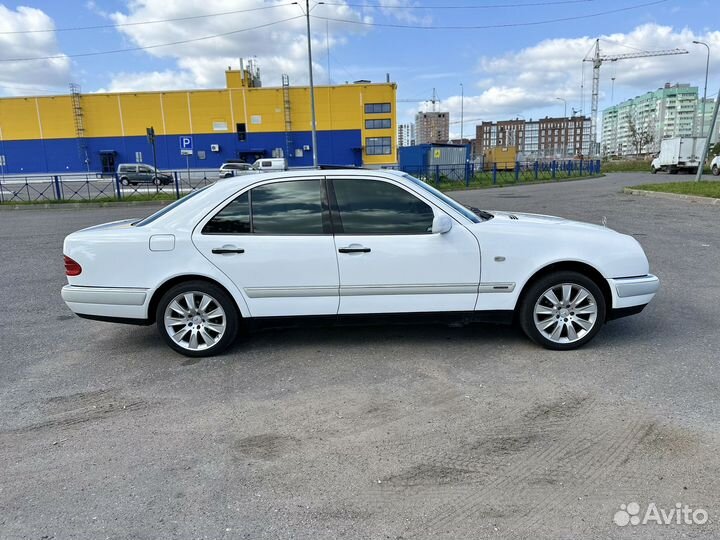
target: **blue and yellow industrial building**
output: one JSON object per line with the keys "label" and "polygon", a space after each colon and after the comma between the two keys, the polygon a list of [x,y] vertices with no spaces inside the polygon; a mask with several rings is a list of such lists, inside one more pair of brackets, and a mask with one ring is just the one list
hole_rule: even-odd
{"label": "blue and yellow industrial building", "polygon": [[[290,86],[287,76],[279,87],[261,87],[258,75],[247,69],[227,69],[225,89],[110,93],[82,93],[73,85],[68,95],[0,98],[0,149],[5,174],[84,172],[113,173],[118,163],[140,161],[152,164],[152,147],[148,140],[146,128],[152,127],[155,133],[158,168],[164,169],[212,169],[233,158],[251,162],[261,157],[286,157],[289,167],[312,166],[310,88]],[[396,163],[396,84],[359,81],[351,84],[315,87],[318,158],[319,164],[379,167]]]}

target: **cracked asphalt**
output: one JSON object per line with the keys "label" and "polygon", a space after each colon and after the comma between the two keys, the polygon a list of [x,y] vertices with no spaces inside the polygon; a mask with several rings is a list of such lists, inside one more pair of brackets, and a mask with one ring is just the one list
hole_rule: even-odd
{"label": "cracked asphalt", "polygon": [[[0,325],[0,539],[176,538],[189,539],[293,538],[303,539],[516,538],[716,538],[720,535],[719,418],[720,356],[720,207],[621,194],[622,186],[680,178],[639,174],[612,174],[600,179],[451,193],[453,197],[481,208],[554,214],[608,226],[637,237],[663,285],[654,302],[640,315],[611,322],[586,348],[561,354],[534,347],[516,328],[486,325],[365,327],[266,331],[241,340],[222,357],[198,360],[181,357],[163,345],[154,327],[121,326],[76,319],[58,296],[63,283],[62,240],[67,233],[92,224],[150,213],[151,207],[26,210],[0,210],[0,233],[3,247],[1,292],[6,306]],[[638,502],[641,518],[650,503],[669,512],[679,503],[709,513],[706,524],[615,525],[613,515],[630,502]]]}

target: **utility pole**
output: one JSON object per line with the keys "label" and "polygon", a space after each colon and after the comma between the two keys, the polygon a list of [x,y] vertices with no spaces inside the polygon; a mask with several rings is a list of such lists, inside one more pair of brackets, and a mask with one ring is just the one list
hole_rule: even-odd
{"label": "utility pole", "polygon": [[464,112],[464,90],[463,83],[460,83],[461,91],[461,121],[460,119],[461,126],[461,134],[460,141],[462,145],[463,143],[463,138],[464,130],[463,132]]}
{"label": "utility pole", "polygon": [[715,107],[712,119],[709,133],[706,139],[703,151],[700,162],[696,176],[695,181],[699,181],[702,177],[705,161],[707,157],[708,152],[713,133],[714,133],[718,115],[718,111],[720,108],[720,91],[719,89],[716,99],[715,103]]}
{"label": "utility pole", "polygon": [[[704,91],[703,96],[703,100],[701,104],[701,127],[700,136],[703,137],[704,135],[705,113],[705,106],[707,95],[707,86],[709,66],[710,54],[710,48],[708,44],[700,41],[694,40],[693,43],[694,44],[704,45],[707,49],[707,54],[705,76]],[[718,105],[716,102],[716,108]]]}
{"label": "utility pole", "polygon": [[306,0],[306,11],[307,31],[308,53],[309,79],[311,102],[311,122],[312,136],[311,141],[312,147],[313,165],[314,169],[318,167],[317,134],[314,85],[313,73],[311,39],[310,18],[309,0]]}

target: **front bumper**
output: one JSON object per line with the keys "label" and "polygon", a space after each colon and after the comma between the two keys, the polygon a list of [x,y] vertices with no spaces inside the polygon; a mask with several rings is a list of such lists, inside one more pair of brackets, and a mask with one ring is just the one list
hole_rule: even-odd
{"label": "front bumper", "polygon": [[89,287],[67,285],[62,288],[61,296],[69,308],[75,313],[81,316],[86,315],[98,318],[129,319],[147,319],[148,290],[136,288],[123,288]]}
{"label": "front bumper", "polygon": [[649,275],[626,278],[614,278],[608,280],[613,298],[613,309],[619,309],[628,308],[636,306],[643,306],[650,302],[658,290],[660,285],[659,279],[655,275],[647,274]]}

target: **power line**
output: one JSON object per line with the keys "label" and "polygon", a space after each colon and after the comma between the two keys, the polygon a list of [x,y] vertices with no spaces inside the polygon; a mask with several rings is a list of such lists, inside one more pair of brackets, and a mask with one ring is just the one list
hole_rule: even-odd
{"label": "power line", "polygon": [[669,0],[656,0],[654,1],[627,7],[587,14],[535,21],[484,25],[437,26],[426,26],[410,25],[387,23],[374,23],[363,21],[359,21],[316,16],[311,16],[317,19],[367,26],[427,30],[469,30],[532,26],[592,18],[656,5],[667,2]]}
{"label": "power line", "polygon": [[204,18],[208,18],[271,9],[293,5],[289,3],[241,10],[237,10],[207,14],[174,18],[163,19],[123,23],[76,27],[70,27],[50,29],[34,29],[7,31],[0,31],[0,35],[27,34],[38,33],[62,32],[92,30],[125,27],[171,22],[193,20]]}
{"label": "power line", "polygon": [[596,0],[551,0],[547,1],[530,2],[526,3],[474,5],[416,5],[406,6],[394,5],[372,4],[362,4],[331,2],[324,2],[325,5],[368,8],[391,9],[403,9],[407,10],[414,9],[441,9],[445,10],[450,9],[456,10],[465,9],[490,9],[503,8],[524,7],[543,6],[573,4],[592,2]]}
{"label": "power line", "polygon": [[0,62],[11,62],[32,61],[84,57],[138,51],[170,46],[183,44],[218,38],[264,28],[305,17],[300,15],[298,16],[284,19],[253,27],[217,34],[202,37],[176,41],[167,43],[111,50],[82,53],[56,55],[40,57],[14,58],[8,58],[0,59]]}

